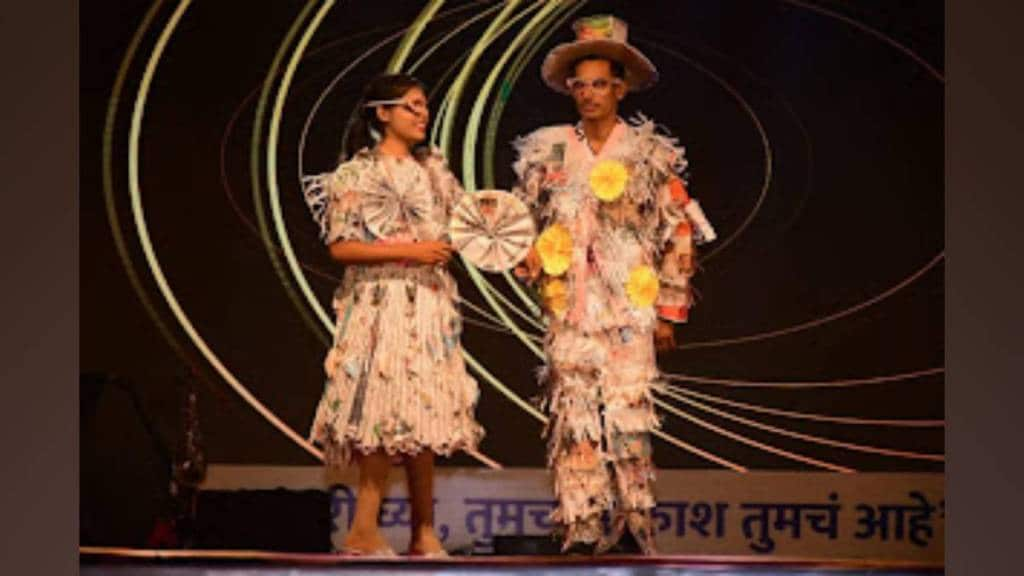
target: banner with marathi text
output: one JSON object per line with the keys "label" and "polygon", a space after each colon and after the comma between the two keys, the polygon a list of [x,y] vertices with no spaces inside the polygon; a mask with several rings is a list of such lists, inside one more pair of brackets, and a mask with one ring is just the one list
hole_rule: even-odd
{"label": "banner with marathi text", "polygon": [[[944,555],[944,475],[927,473],[864,473],[756,472],[741,474],[723,471],[663,470],[658,473],[656,493],[659,503],[654,513],[659,553],[804,557],[825,559],[848,558],[940,563]],[[529,468],[496,470],[438,467],[435,481],[436,529],[449,550],[485,545],[496,535],[543,535],[552,532],[548,516],[554,505],[547,471]],[[355,508],[357,470],[327,473],[321,467],[295,467],[212,465],[203,488],[213,490],[258,489],[321,489],[330,491],[335,545],[339,547]],[[395,467],[381,516],[382,531],[397,551],[407,547],[410,514],[402,468]]]}

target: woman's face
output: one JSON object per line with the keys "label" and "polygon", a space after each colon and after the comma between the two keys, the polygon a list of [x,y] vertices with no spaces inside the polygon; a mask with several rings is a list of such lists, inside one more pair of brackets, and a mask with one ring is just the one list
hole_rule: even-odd
{"label": "woman's face", "polygon": [[403,103],[386,106],[381,106],[377,108],[378,117],[384,125],[386,133],[411,145],[418,144],[426,139],[429,120],[430,115],[426,96],[420,88],[415,87],[408,90],[400,99]]}

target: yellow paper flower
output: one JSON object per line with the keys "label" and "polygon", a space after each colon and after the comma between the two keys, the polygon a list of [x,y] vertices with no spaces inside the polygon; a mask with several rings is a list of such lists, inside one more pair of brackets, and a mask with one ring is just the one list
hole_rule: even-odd
{"label": "yellow paper flower", "polygon": [[626,288],[627,294],[632,304],[639,308],[645,308],[653,305],[657,299],[659,290],[659,283],[657,275],[651,267],[646,265],[642,265],[633,269],[630,273]]}
{"label": "yellow paper flower", "polygon": [[556,223],[547,228],[536,240],[536,249],[541,261],[542,266],[545,273],[552,276],[558,276],[564,273],[570,266],[573,247],[573,241],[570,232],[562,225]]}
{"label": "yellow paper flower", "polygon": [[612,160],[604,160],[596,164],[589,174],[589,184],[594,194],[601,200],[605,202],[612,202],[618,199],[624,191],[629,177],[629,172],[625,165],[618,161]]}
{"label": "yellow paper flower", "polygon": [[544,284],[543,291],[543,298],[546,305],[555,315],[560,317],[564,315],[568,307],[568,289],[566,283],[559,279],[550,279]]}

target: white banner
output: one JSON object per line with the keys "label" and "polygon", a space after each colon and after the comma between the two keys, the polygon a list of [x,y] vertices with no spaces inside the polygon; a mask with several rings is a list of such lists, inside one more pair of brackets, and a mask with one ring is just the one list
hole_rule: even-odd
{"label": "white banner", "polygon": [[[754,472],[745,474],[714,470],[659,470],[656,487],[658,506],[654,512],[658,548],[660,553],[760,556],[772,555],[827,559],[903,560],[941,564],[944,554],[944,478],[943,474],[875,473]],[[546,469],[487,469],[439,467],[435,479],[436,527],[448,550],[485,545],[496,535],[546,535],[552,530],[548,517],[554,503]],[[211,465],[203,488],[213,490],[256,489],[320,489],[330,491],[335,531],[331,538],[339,547],[355,508],[357,470],[328,475],[321,467],[292,467]],[[381,515],[382,531],[396,551],[407,548],[410,516],[403,469],[395,467]]]}

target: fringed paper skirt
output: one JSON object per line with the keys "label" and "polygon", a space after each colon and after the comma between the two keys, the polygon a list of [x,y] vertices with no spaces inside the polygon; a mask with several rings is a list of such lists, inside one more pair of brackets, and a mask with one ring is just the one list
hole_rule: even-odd
{"label": "fringed paper skirt", "polygon": [[334,300],[337,321],[334,343],[325,360],[327,383],[312,426],[311,439],[324,448],[328,465],[342,466],[350,462],[354,449],[364,454],[380,450],[392,455],[411,455],[426,449],[445,457],[459,450],[475,449],[484,432],[473,416],[479,392],[477,382],[466,372],[460,341],[462,322],[454,303],[457,298],[455,282],[445,270],[420,266],[350,266]]}

